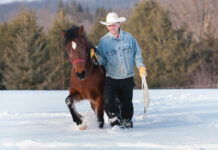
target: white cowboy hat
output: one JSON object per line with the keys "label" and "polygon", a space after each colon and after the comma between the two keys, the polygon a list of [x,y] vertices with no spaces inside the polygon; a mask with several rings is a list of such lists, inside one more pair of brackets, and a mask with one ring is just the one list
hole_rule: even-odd
{"label": "white cowboy hat", "polygon": [[108,25],[109,25],[119,22],[125,22],[126,20],[126,18],[124,17],[118,17],[118,15],[114,12],[110,12],[107,14],[106,21],[107,22],[100,21],[100,23],[107,26]]}

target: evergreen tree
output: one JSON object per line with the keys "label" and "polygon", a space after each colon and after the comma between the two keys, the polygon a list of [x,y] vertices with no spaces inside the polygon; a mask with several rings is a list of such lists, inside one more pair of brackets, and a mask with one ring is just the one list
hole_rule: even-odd
{"label": "evergreen tree", "polygon": [[201,41],[197,42],[190,53],[189,57],[188,57],[187,61],[189,64],[188,68],[190,73],[189,75],[190,79],[190,84],[194,86],[192,87],[203,88],[215,88],[217,87],[218,75],[218,46],[217,42],[218,40],[213,37],[212,34],[207,33]]}
{"label": "evergreen tree", "polygon": [[72,15],[76,15],[78,12],[79,11],[77,5],[76,1],[73,1],[71,4],[71,13]]}
{"label": "evergreen tree", "polygon": [[58,6],[58,10],[57,13],[62,9],[64,8],[64,5],[62,0],[59,0]]}
{"label": "evergreen tree", "polygon": [[[179,62],[178,63],[178,59],[183,59],[186,53],[186,49],[182,48],[182,44],[184,48],[185,46],[184,39],[182,29],[181,31],[177,31],[173,29],[171,22],[169,18],[168,13],[163,10],[160,5],[152,0],[144,0],[139,3],[134,10],[128,21],[126,25],[124,23],[124,28],[131,33],[132,33],[137,40],[139,44],[142,49],[142,54],[144,59],[144,63],[147,65],[148,71],[148,80],[149,86],[153,88],[156,87],[170,87],[181,84],[184,81],[181,81],[182,77],[180,77],[184,74],[180,73],[185,71],[183,61]],[[135,79],[136,81],[136,87],[140,87],[140,79],[138,75]],[[180,33],[180,35],[177,34]]]}
{"label": "evergreen tree", "polygon": [[86,19],[90,21],[91,23],[93,21],[93,17],[92,13],[89,9],[88,6],[83,13],[84,15],[84,19]]}
{"label": "evergreen tree", "polygon": [[83,9],[80,3],[79,2],[78,8],[78,12],[81,13],[83,12]]}
{"label": "evergreen tree", "polygon": [[68,2],[67,0],[65,6],[66,4],[65,9],[65,11],[67,14],[70,13],[70,7]]}
{"label": "evergreen tree", "polygon": [[93,44],[97,46],[98,43],[101,37],[108,32],[107,28],[103,25],[98,22],[106,19],[105,18],[105,17],[107,13],[105,9],[103,8],[98,8],[96,11],[96,18],[94,22],[93,28],[89,35],[89,39]]}
{"label": "evergreen tree", "polygon": [[49,30],[48,35],[49,47],[48,45],[49,50],[50,66],[51,74],[50,72],[49,78],[47,81],[50,86],[49,88],[52,89],[66,89],[68,86],[69,88],[69,80],[71,65],[68,59],[67,54],[64,48],[63,42],[63,38],[61,34],[61,30],[64,29],[66,29],[72,26],[73,24],[68,21],[67,21],[64,11],[63,13],[63,9],[60,9],[57,19],[55,20],[51,29]]}
{"label": "evergreen tree", "polygon": [[45,80],[48,72],[46,71],[48,66],[47,67],[46,50],[46,40],[44,34],[43,36],[42,28],[37,26],[35,14],[33,11],[29,11],[21,10],[18,16],[9,24],[10,32],[10,42],[5,49],[4,57],[5,63],[5,67],[3,77],[4,75],[4,84],[7,89],[42,89]]}
{"label": "evergreen tree", "polygon": [[8,25],[7,23],[4,23],[0,24],[0,90],[2,89],[6,89],[6,88],[3,83],[3,78],[5,63],[4,58],[4,54],[6,50],[5,51],[5,46],[6,48],[8,43],[9,45],[8,34]]}
{"label": "evergreen tree", "polygon": [[96,17],[103,17],[101,18],[105,17],[106,13],[106,11],[104,7],[99,7],[96,9],[95,16]]}

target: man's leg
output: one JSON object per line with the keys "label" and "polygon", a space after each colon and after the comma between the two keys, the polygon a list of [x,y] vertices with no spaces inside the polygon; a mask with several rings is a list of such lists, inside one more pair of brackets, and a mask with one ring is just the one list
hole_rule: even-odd
{"label": "man's leg", "polygon": [[109,123],[111,126],[118,125],[120,124],[118,116],[119,118],[120,114],[120,109],[118,105],[116,97],[119,89],[119,83],[115,80],[107,77],[105,82],[104,93],[104,105],[103,103],[104,109],[109,119]]}
{"label": "man's leg", "polygon": [[119,94],[120,102],[121,116],[125,125],[126,122],[127,126],[125,127],[132,127],[133,125],[131,120],[133,116],[133,112],[134,110],[132,102],[133,94],[134,82],[133,78],[127,78],[129,79],[124,79],[121,84],[121,89]]}

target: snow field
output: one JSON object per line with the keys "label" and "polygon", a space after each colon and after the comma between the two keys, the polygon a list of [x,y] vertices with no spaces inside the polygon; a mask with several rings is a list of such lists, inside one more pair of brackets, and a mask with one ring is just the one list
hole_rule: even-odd
{"label": "snow field", "polygon": [[96,117],[90,106],[89,101],[84,101],[76,104],[76,108],[83,116],[88,126],[87,130],[81,131],[72,121],[71,116],[66,106],[64,101],[68,94],[68,91],[0,91],[0,150],[57,150],[86,149],[136,149],[165,150],[218,150],[218,89],[198,89],[196,90],[189,89],[185,90],[149,90],[151,102],[147,114],[143,119],[144,106],[141,90],[134,90],[133,100],[134,108],[134,114],[133,119],[134,125],[134,129],[121,129],[117,127],[111,128],[107,122],[107,117],[105,114],[105,127],[99,130]]}

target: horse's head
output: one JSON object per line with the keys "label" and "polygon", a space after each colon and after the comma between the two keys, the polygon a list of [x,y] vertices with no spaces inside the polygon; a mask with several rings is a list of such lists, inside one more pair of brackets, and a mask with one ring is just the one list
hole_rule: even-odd
{"label": "horse's head", "polygon": [[87,58],[86,49],[87,49],[85,39],[83,26],[80,27],[74,26],[73,27],[67,30],[62,30],[62,34],[65,40],[65,49],[67,50],[69,59],[73,65],[74,69],[76,73],[76,76],[81,80],[85,78],[86,74],[85,66],[86,64],[86,56]]}

